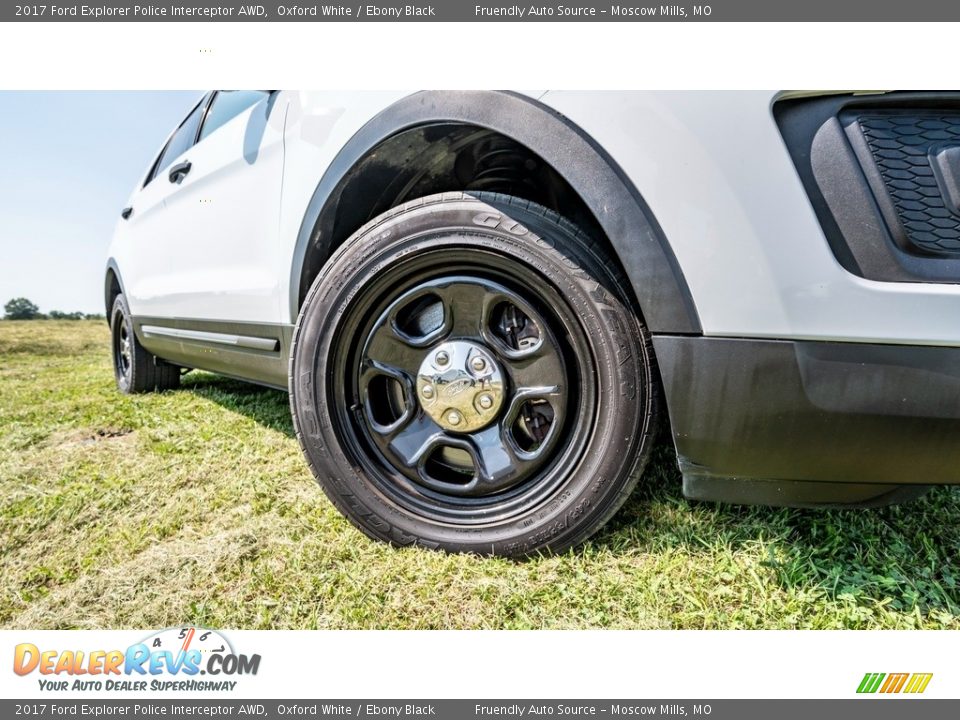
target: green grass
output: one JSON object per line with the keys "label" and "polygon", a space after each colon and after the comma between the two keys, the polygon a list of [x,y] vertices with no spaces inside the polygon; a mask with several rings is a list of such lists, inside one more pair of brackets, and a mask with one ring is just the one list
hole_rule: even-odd
{"label": "green grass", "polygon": [[153,628],[188,622],[234,628],[960,628],[960,489],[937,489],[915,504],[879,510],[829,512],[719,506],[684,501],[670,451],[659,450],[637,494],[606,528],[584,546],[558,556],[519,562],[392,548],[366,539],[333,509],[310,476],[293,436],[286,395],[203,373],[190,373],[179,392],[131,397],[115,393],[108,355],[108,332],[104,322],[16,322],[0,321],[0,625],[10,628]]}

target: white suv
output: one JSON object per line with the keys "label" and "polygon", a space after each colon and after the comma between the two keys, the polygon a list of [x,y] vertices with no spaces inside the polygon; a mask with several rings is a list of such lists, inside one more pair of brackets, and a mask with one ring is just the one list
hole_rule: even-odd
{"label": "white suv", "polygon": [[118,386],[124,393],[174,388],[187,368],[199,368],[290,391],[295,429],[313,473],[332,501],[368,535],[395,543],[515,556],[569,547],[588,537],[618,509],[642,475],[660,423],[671,431],[687,497],[794,505],[870,505],[912,497],[929,485],[960,481],[960,96],[948,93],[822,94],[807,93],[483,92],[363,93],[221,91],[206,94],[167,140],[124,209],[110,250],[105,287]]}

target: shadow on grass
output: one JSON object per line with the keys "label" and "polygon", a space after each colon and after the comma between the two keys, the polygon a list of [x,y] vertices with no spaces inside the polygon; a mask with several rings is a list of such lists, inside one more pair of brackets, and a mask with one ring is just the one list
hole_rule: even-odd
{"label": "shadow on grass", "polygon": [[295,436],[287,393],[282,391],[209,373],[192,371],[182,379],[182,388],[214,402],[227,409],[247,416],[264,426],[293,438]]}
{"label": "shadow on grass", "polygon": [[[670,437],[664,432],[637,490],[622,510],[590,542],[590,547],[616,554],[680,552],[716,560],[761,552],[769,581],[782,588],[819,591],[830,600],[853,603],[885,603],[891,611],[929,613],[938,611],[960,616],[960,488],[936,488],[914,503],[877,509],[811,510],[740,506],[693,502],[683,498]],[[184,378],[184,388],[272,429],[294,438],[287,393],[204,373],[192,373]]]}

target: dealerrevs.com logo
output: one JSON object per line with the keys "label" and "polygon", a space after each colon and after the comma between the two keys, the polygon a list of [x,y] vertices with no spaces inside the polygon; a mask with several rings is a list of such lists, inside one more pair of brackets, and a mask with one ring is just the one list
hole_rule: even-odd
{"label": "dealerrevs.com logo", "polygon": [[933,677],[933,673],[866,673],[860,683],[856,692],[860,694],[871,694],[875,693],[888,694],[919,694],[924,692]]}
{"label": "dealerrevs.com logo", "polygon": [[36,674],[40,689],[46,691],[116,691],[121,692],[166,691],[233,691],[237,684],[236,676],[257,675],[261,659],[261,655],[237,653],[224,635],[216,631],[198,627],[178,627],[160,631],[122,650],[47,649],[31,643],[21,643],[15,646],[13,669],[19,677]]}

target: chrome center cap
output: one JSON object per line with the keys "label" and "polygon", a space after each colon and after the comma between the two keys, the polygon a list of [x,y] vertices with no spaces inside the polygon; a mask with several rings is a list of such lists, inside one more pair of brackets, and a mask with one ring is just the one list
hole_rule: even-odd
{"label": "chrome center cap", "polygon": [[494,357],[481,345],[466,341],[450,341],[437,346],[426,357],[420,367],[417,379],[417,396],[422,409],[437,423],[447,431],[462,433],[471,432],[487,425],[495,418],[503,403],[504,395],[503,375]]}

